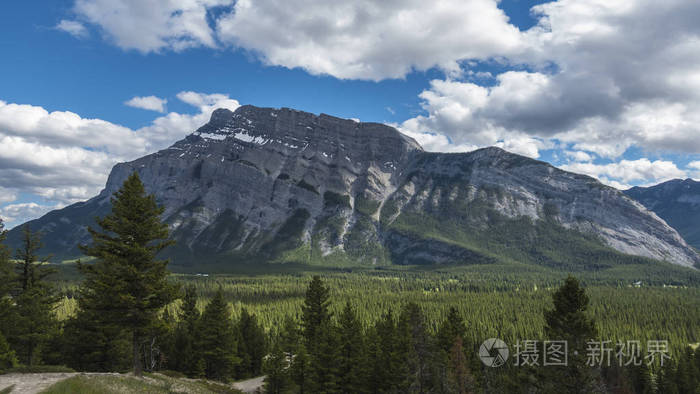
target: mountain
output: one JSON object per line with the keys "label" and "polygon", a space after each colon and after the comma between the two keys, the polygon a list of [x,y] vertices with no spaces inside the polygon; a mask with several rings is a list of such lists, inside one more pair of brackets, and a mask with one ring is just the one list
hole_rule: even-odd
{"label": "mountain", "polygon": [[690,179],[681,180],[677,179],[649,187],[634,187],[623,192],[628,196],[636,200],[655,213],[680,233],[683,238],[693,247],[700,249],[700,183]]}
{"label": "mountain", "polygon": [[[92,199],[50,213],[29,223],[33,229],[43,231],[47,251],[62,259],[79,255],[77,245],[88,241],[85,225],[109,210],[109,199],[132,171],[137,171],[147,188],[165,207],[164,216],[178,244],[167,252],[177,264],[190,265],[209,263],[226,264],[292,261],[329,264],[352,263],[372,265],[454,263],[525,263],[572,269],[596,269],[617,264],[664,260],[683,266],[694,266],[700,258],[671,227],[637,202],[587,176],[566,172],[545,163],[494,148],[454,154],[425,152],[415,141],[384,124],[359,122],[294,110],[243,106],[234,111],[216,109],[208,123],[169,148],[113,168],[104,190]],[[15,245],[19,243],[20,229],[15,227],[7,238]]]}

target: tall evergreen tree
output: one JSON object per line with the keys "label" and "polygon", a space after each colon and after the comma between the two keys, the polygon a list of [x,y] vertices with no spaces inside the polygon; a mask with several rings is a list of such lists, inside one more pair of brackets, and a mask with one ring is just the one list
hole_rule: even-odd
{"label": "tall evergreen tree", "polygon": [[434,355],[431,342],[427,330],[425,317],[420,307],[416,303],[410,302],[404,307],[400,315],[397,330],[400,343],[400,352],[407,364],[407,368],[406,372],[403,376],[402,388],[404,391],[417,392],[428,392],[433,378],[431,368]]}
{"label": "tall evergreen tree", "polygon": [[57,322],[54,310],[54,305],[58,299],[53,288],[44,278],[56,271],[45,266],[37,255],[37,251],[42,247],[39,233],[32,232],[29,226],[25,225],[23,229],[22,247],[17,250],[16,258],[20,261],[18,265],[18,280],[19,284],[15,298],[14,321],[8,339],[23,364],[34,365],[40,362],[42,349],[57,329]]}
{"label": "tall evergreen tree", "polygon": [[279,336],[278,340],[282,349],[287,355],[288,358],[292,358],[297,352],[299,346],[300,347],[301,332],[297,323],[292,317],[287,315],[284,320]]}
{"label": "tall evergreen tree", "polygon": [[337,328],[330,321],[323,321],[316,331],[314,352],[310,354],[310,383],[311,388],[310,392],[322,394],[333,393],[338,392],[340,388],[339,383],[340,366],[338,363],[340,356],[340,340]]}
{"label": "tall evergreen tree", "polygon": [[197,296],[195,286],[187,286],[185,290],[182,305],[180,309],[179,319],[175,332],[175,346],[173,354],[169,357],[173,359],[171,363],[175,369],[182,372],[191,377],[200,377],[202,372],[197,364],[202,356],[198,344],[200,317],[200,313],[196,306],[197,302]]}
{"label": "tall evergreen tree", "polygon": [[266,376],[264,380],[266,393],[275,394],[281,394],[287,392],[291,386],[291,382],[289,376],[287,356],[278,342],[273,348],[271,353],[265,361],[263,370],[264,370]]}
{"label": "tall evergreen tree", "polygon": [[0,334],[7,336],[11,329],[15,320],[13,313],[12,302],[10,298],[10,292],[16,285],[16,279],[13,265],[10,261],[11,254],[9,248],[4,244],[7,236],[7,229],[6,231],[1,217],[0,219]]}
{"label": "tall evergreen tree", "polygon": [[228,306],[223,297],[223,292],[219,290],[206,307],[202,315],[198,331],[200,340],[199,345],[205,365],[205,370],[207,378],[223,381],[228,381],[233,377],[236,365],[240,361],[236,356],[236,345],[233,333],[233,327]]}
{"label": "tall evergreen tree", "polygon": [[140,376],[142,372],[141,351],[147,334],[155,322],[162,307],[175,299],[177,287],[168,281],[167,260],[160,260],[156,258],[157,253],[173,243],[168,238],[168,227],[160,218],[164,208],[157,205],[154,195],[146,195],[144,187],[136,172],[133,172],[111,199],[112,208],[110,214],[96,221],[101,230],[88,228],[93,244],[81,248],[85,254],[97,258],[94,264],[80,266],[81,271],[85,276],[81,298],[83,299],[81,307],[95,307],[91,303],[104,307],[101,311],[109,325],[121,326],[131,335],[133,370],[135,375]]}
{"label": "tall evergreen tree", "polygon": [[17,267],[20,286],[19,293],[25,291],[41,283],[44,278],[55,271],[47,267],[42,264],[49,258],[40,258],[37,254],[38,250],[42,248],[41,234],[37,232],[33,232],[27,223],[22,228],[22,246],[16,250],[16,259],[20,262]]}
{"label": "tall evergreen tree", "polygon": [[463,342],[466,332],[466,326],[464,321],[455,307],[450,307],[447,317],[440,325],[437,335],[440,348],[446,352],[450,352],[455,342],[455,338],[461,338]]}
{"label": "tall evergreen tree", "polygon": [[238,357],[240,360],[237,376],[238,378],[256,376],[261,375],[263,358],[267,352],[267,342],[264,330],[257,320],[256,316],[249,313],[247,309],[243,308],[236,328],[236,332],[238,340]]}
{"label": "tall evergreen tree", "polygon": [[14,284],[15,274],[10,259],[10,253],[9,248],[5,245],[5,241],[7,234],[1,217],[0,220],[0,371],[14,366],[17,362],[16,354],[10,347],[6,340],[5,336],[14,321],[12,314],[12,305],[9,296],[11,290]]}
{"label": "tall evergreen tree", "polygon": [[302,309],[303,314],[302,319],[303,334],[306,341],[307,348],[313,355],[313,350],[317,341],[318,332],[321,326],[330,322],[331,314],[329,307],[330,302],[329,297],[329,289],[323,283],[319,276],[314,276],[311,281],[307,290],[306,295]]}
{"label": "tall evergreen tree", "polygon": [[398,391],[402,378],[408,373],[405,355],[401,350],[396,324],[393,313],[390,309],[376,322],[368,337],[369,344],[367,353],[368,355],[369,373],[367,389],[371,393],[392,392]]}
{"label": "tall evergreen tree", "polygon": [[311,368],[309,355],[304,344],[302,343],[295,348],[295,354],[293,355],[290,367],[290,377],[296,386],[296,390],[299,394],[312,393]]}
{"label": "tall evergreen tree", "polygon": [[455,336],[453,344],[449,354],[448,379],[451,387],[455,393],[461,394],[465,394],[472,391],[473,385],[473,380],[463,346],[463,341],[461,336]]}
{"label": "tall evergreen tree", "polygon": [[[72,350],[66,354],[66,363],[74,369],[88,371],[122,371],[133,366],[133,358],[132,339],[125,325],[114,311],[113,297],[118,297],[119,289],[125,286],[124,280],[116,275],[109,275],[111,271],[108,266],[96,267],[101,269],[100,275],[88,275],[81,286],[77,297],[78,309],[76,316],[68,320],[64,326],[64,336],[67,348]],[[85,267],[78,261],[78,266],[81,271],[85,271]]]}
{"label": "tall evergreen tree", "polygon": [[14,367],[18,361],[15,353],[10,347],[4,336],[0,332],[0,371],[2,371]]}
{"label": "tall evergreen tree", "polygon": [[339,334],[340,346],[339,357],[337,361],[339,373],[338,382],[341,392],[346,393],[360,393],[364,392],[364,385],[366,378],[366,364],[365,343],[361,324],[358,319],[354,309],[353,309],[348,301],[339,317]]}
{"label": "tall evergreen tree", "polygon": [[568,344],[568,365],[564,367],[554,366],[546,370],[553,373],[548,380],[570,393],[590,392],[596,380],[592,368],[587,365],[587,342],[597,337],[597,332],[594,322],[586,313],[589,303],[589,298],[577,279],[569,275],[564,283],[553,295],[554,309],[545,312],[545,334],[549,340],[566,340]]}
{"label": "tall evergreen tree", "polygon": [[10,261],[10,256],[11,256],[9,248],[5,244],[8,232],[5,228],[2,218],[0,218],[0,298],[8,296],[14,285],[15,275],[14,270]]}

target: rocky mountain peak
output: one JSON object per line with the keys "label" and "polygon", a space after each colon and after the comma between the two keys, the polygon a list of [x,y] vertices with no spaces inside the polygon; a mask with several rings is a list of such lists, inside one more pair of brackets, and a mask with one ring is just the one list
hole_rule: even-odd
{"label": "rocky mountain peak", "polygon": [[[351,261],[369,264],[480,263],[520,260],[548,266],[602,264],[588,261],[593,254],[608,262],[618,252],[693,266],[700,258],[671,227],[636,202],[589,177],[562,171],[548,164],[492,147],[465,153],[424,152],[418,143],[390,126],[304,112],[287,108],[266,108],[244,105],[233,111],[221,108],[214,111],[208,123],[166,149],[113,168],[104,191],[89,201],[52,212],[32,224],[47,234],[47,252],[67,256],[77,252],[76,244],[87,241],[86,225],[109,210],[109,196],[136,170],[147,188],[165,207],[164,218],[178,244],[171,252],[182,263],[223,259],[231,262],[294,260],[307,261]],[[584,254],[571,254],[580,249],[589,250]]]}
{"label": "rocky mountain peak", "polygon": [[199,128],[193,135],[208,139],[219,140],[231,137],[242,141],[262,143],[281,143],[291,147],[298,146],[306,147],[320,140],[361,140],[371,146],[378,142],[389,145],[389,143],[398,144],[405,150],[422,150],[419,144],[411,138],[400,133],[395,129],[384,124],[359,122],[354,120],[340,118],[324,114],[317,115],[288,108],[263,108],[250,105],[244,105],[233,111],[222,109],[218,109],[213,112],[210,121],[205,125]]}

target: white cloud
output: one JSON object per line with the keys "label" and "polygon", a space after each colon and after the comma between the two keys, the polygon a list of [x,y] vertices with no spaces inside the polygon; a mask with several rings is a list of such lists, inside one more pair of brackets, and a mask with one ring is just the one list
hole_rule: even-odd
{"label": "white cloud", "polygon": [[127,0],[76,0],[73,11],[82,19],[101,28],[107,38],[123,49],[134,49],[143,53],[160,51],[165,49],[178,51],[189,48],[202,46],[213,48],[217,47],[216,39],[213,31],[208,22],[208,11],[215,7],[233,4],[231,0],[167,0],[149,1]]}
{"label": "white cloud", "polygon": [[686,172],[680,169],[672,161],[659,160],[651,161],[645,158],[634,160],[622,160],[618,162],[603,164],[585,163],[579,162],[562,165],[559,167],[565,170],[584,174],[595,177],[605,183],[618,188],[628,188],[630,183],[643,184],[655,184],[672,179],[686,177]]}
{"label": "white cloud", "polygon": [[[131,160],[166,147],[190,133],[208,121],[214,109],[221,107],[233,110],[238,107],[238,102],[225,95],[217,94],[210,95],[192,92],[183,92],[177,96],[197,108],[196,114],[182,114],[172,112],[154,119],[150,125],[134,130],[99,119],[88,119],[71,112],[63,111],[49,112],[38,106],[13,104],[0,101],[0,159],[0,204],[12,203],[20,193],[34,195],[51,204],[67,204],[93,197],[102,188],[113,165],[121,161]],[[16,203],[0,208],[9,222],[15,218],[28,216],[14,212],[39,212],[41,208],[31,205],[20,205]]]}
{"label": "white cloud", "polygon": [[[144,53],[200,47],[218,48],[218,42],[246,49],[258,55],[265,63],[292,68],[300,67],[313,74],[327,74],[340,78],[374,79],[401,78],[411,71],[439,67],[452,74],[460,74],[458,62],[464,59],[484,59],[516,53],[523,49],[522,36],[517,28],[508,23],[508,18],[498,6],[498,0],[391,0],[381,1],[365,0],[350,2],[315,0],[288,0],[283,2],[271,0],[173,0],[147,1],[120,0],[76,0],[72,11],[82,20],[100,27],[108,38],[123,49],[134,49]],[[228,8],[228,12],[217,11]]]}
{"label": "white cloud", "polygon": [[[420,95],[425,114],[405,121],[401,126],[409,131],[442,134],[456,143],[483,146],[521,139],[526,136],[549,143],[559,143],[567,149],[591,152],[604,158],[617,159],[633,146],[652,153],[700,153],[700,71],[700,26],[695,21],[700,12],[700,3],[677,0],[660,2],[651,0],[619,1],[594,0],[583,2],[576,0],[561,0],[533,7],[533,14],[540,19],[538,25],[523,33],[521,52],[503,53],[505,64],[527,64],[530,70],[507,71],[495,76],[488,87],[471,80],[450,78],[435,81]],[[467,64],[466,75],[470,78],[472,71]],[[538,144],[531,144],[529,152]]]}
{"label": "white cloud", "polygon": [[17,195],[16,191],[11,190],[7,188],[1,187],[0,188],[0,204],[7,203],[16,200],[17,196]]}
{"label": "white cloud", "polygon": [[572,160],[576,161],[577,162],[589,162],[593,160],[593,156],[590,154],[586,152],[582,151],[564,151],[565,155]]}
{"label": "white cloud", "polygon": [[124,104],[131,107],[154,111],[164,113],[166,109],[167,100],[152,95],[150,96],[136,96],[125,102]]}
{"label": "white cloud", "polygon": [[55,28],[62,31],[66,32],[74,37],[79,38],[84,38],[89,35],[88,31],[84,25],[80,22],[72,20],[67,20],[63,19],[57,24]]}
{"label": "white cloud", "polygon": [[517,28],[509,24],[507,16],[499,9],[497,0],[395,0],[379,1],[367,0],[347,2],[316,0],[290,0],[283,2],[271,0],[238,0],[235,9],[218,21],[217,28],[220,40],[256,52],[265,63],[292,68],[300,67],[313,74],[328,74],[339,78],[368,79],[401,78],[413,70],[425,70],[437,66],[449,72],[459,73],[458,61],[464,59],[486,59],[518,52],[522,48],[521,36]]}
{"label": "white cloud", "polygon": [[700,161],[694,161],[687,164],[687,167],[696,170],[700,170]]}
{"label": "white cloud", "polygon": [[0,208],[0,217],[6,225],[6,229],[13,227],[13,226],[40,216],[54,209],[60,208],[61,206],[40,205],[32,202],[30,203],[26,203],[10,204]]}
{"label": "white cloud", "polygon": [[137,133],[143,135],[149,142],[149,152],[165,148],[198,128],[208,122],[212,112],[218,108],[225,108],[233,111],[240,106],[239,102],[224,94],[207,94],[188,91],[177,93],[177,98],[181,101],[197,108],[199,112],[193,115],[171,112],[154,120],[151,125],[138,129]]}

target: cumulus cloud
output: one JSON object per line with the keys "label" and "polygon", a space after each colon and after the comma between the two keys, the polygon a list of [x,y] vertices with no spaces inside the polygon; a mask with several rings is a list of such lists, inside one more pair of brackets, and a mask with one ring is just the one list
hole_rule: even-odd
{"label": "cumulus cloud", "polygon": [[580,151],[564,151],[565,155],[570,159],[577,162],[589,162],[593,160],[593,156],[590,154],[586,152]]}
{"label": "cumulus cloud", "polygon": [[136,96],[125,102],[124,104],[131,107],[154,111],[164,113],[166,109],[167,100],[152,95],[150,96]]}
{"label": "cumulus cloud", "polygon": [[[236,109],[239,103],[225,95],[183,92],[177,96],[184,102],[196,106],[195,114],[184,114],[172,112],[154,119],[151,124],[135,130],[103,120],[83,118],[77,114],[65,111],[50,112],[41,107],[0,102],[0,167],[0,204],[10,204],[0,208],[0,215],[4,215],[10,226],[15,219],[30,217],[30,213],[42,212],[57,205],[64,205],[92,197],[104,186],[111,167],[118,162],[131,160],[166,147],[190,133],[208,121],[214,109],[221,107]],[[20,194],[36,195],[48,203],[43,205],[12,204]]]}
{"label": "cumulus cloud", "polygon": [[233,11],[218,20],[217,29],[221,41],[256,52],[265,63],[292,68],[300,67],[313,74],[328,74],[339,78],[370,79],[401,78],[413,70],[424,70],[434,67],[439,67],[449,72],[459,72],[458,61],[462,59],[486,59],[518,52],[522,46],[520,31],[508,22],[507,15],[499,9],[497,0],[438,0],[427,2],[420,0],[357,1],[347,2],[316,0],[290,0],[283,2],[271,0],[238,0]]}
{"label": "cumulus cloud", "polygon": [[52,210],[62,207],[62,205],[42,205],[31,202],[29,203],[20,203],[7,205],[0,208],[0,217],[6,225],[6,228],[10,228],[14,224],[18,224],[40,216]]}
{"label": "cumulus cloud", "polygon": [[584,163],[580,162],[567,164],[559,167],[565,170],[584,174],[595,177],[606,183],[618,188],[623,189],[629,188],[630,183],[643,184],[654,184],[677,178],[686,178],[686,172],[680,169],[672,161],[659,160],[651,161],[646,158],[634,160],[622,160],[618,162],[604,164]]}
{"label": "cumulus cloud", "polygon": [[[439,67],[451,75],[461,75],[460,62],[466,59],[490,59],[518,54],[525,48],[523,35],[498,6],[498,0],[436,0],[429,2],[418,0],[355,1],[291,0],[282,2],[271,0],[171,0],[147,1],[120,0],[75,0],[73,12],[79,20],[95,25],[117,46],[146,53],[167,50],[179,51],[194,47],[218,48],[228,46],[249,50],[267,64],[293,68],[301,68],[313,74],[326,74],[341,78],[378,80],[388,78],[402,78],[412,71]],[[66,21],[65,25],[77,27],[81,22]]]}
{"label": "cumulus cloud", "polygon": [[496,75],[492,85],[483,86],[473,81],[448,78],[434,81],[420,96],[426,114],[406,121],[403,126],[413,131],[445,133],[453,141],[484,146],[501,139],[505,141],[525,136],[562,142],[575,150],[593,152],[603,157],[615,159],[634,146],[650,152],[700,153],[700,85],[700,28],[695,20],[700,13],[700,3],[675,0],[660,2],[648,0],[622,1],[589,1],[561,0],[533,7],[533,14],[540,19],[535,27],[523,33],[524,50],[506,56],[511,64],[527,64],[530,70],[512,70]]}
{"label": "cumulus cloud", "polygon": [[77,38],[86,38],[89,34],[87,28],[80,22],[72,20],[67,20],[63,19],[57,24],[55,28],[59,30],[63,31]]}
{"label": "cumulus cloud", "polygon": [[133,49],[144,53],[160,51],[164,49],[178,51],[193,47],[218,47],[213,30],[208,21],[208,12],[215,7],[231,5],[233,0],[171,0],[149,1],[119,0],[76,0],[73,10],[79,17],[89,23],[99,26],[106,37],[123,49]]}

